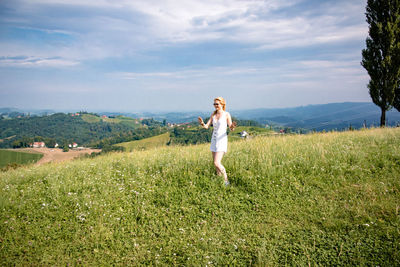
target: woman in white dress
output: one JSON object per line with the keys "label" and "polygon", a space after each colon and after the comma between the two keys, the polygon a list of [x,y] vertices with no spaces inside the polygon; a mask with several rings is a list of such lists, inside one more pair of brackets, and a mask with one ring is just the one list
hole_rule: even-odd
{"label": "woman in white dress", "polygon": [[213,132],[211,142],[210,150],[212,151],[213,161],[218,175],[222,175],[224,178],[224,183],[227,187],[229,183],[226,171],[224,167],[221,163],[222,159],[224,155],[227,151],[227,144],[228,140],[227,135],[227,128],[228,126],[232,132],[236,126],[236,122],[232,122],[231,115],[226,111],[226,104],[225,100],[221,97],[214,98],[214,104],[215,110],[210,117],[210,118],[206,124],[201,117],[198,117],[198,121],[203,128],[208,129],[212,123],[213,127]]}

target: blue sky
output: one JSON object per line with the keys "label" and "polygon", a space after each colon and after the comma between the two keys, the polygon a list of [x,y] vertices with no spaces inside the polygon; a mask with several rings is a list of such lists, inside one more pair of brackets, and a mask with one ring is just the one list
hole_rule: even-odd
{"label": "blue sky", "polygon": [[364,19],[366,1],[356,0],[195,0],[178,1],[165,0],[68,0],[0,0],[0,107],[70,110],[105,111],[167,111],[212,110],[213,97],[222,96],[227,100],[228,109],[274,108],[351,101],[358,102],[370,101],[367,86],[369,76],[360,64],[361,54],[368,32],[368,26]]}

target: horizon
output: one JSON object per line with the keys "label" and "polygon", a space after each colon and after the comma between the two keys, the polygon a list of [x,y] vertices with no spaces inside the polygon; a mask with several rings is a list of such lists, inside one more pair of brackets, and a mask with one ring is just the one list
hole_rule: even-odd
{"label": "horizon", "polygon": [[341,102],[370,102],[367,84],[370,78],[361,65],[361,53],[368,35],[368,25],[365,18],[366,0],[359,1],[277,0],[256,1],[190,0],[184,3],[140,1],[128,2],[120,0],[110,2],[87,0],[78,1],[38,0],[33,3],[26,0],[0,1],[0,26],[2,30],[0,37],[0,106],[12,106],[17,108],[34,109],[87,110],[100,110],[104,108],[125,112],[133,110],[143,111],[210,110],[213,98],[221,95],[234,110],[265,108],[283,108]]}
{"label": "horizon", "polygon": [[[130,114],[139,113],[161,114],[168,113],[189,113],[200,112],[205,113],[212,112],[212,109],[206,110],[152,110],[133,110],[129,111],[119,110],[104,109],[94,110],[89,110],[63,109],[37,108],[18,108],[14,107],[4,106],[5,107],[0,107],[0,109],[9,109],[24,112],[41,112],[48,111],[58,113],[73,113],[77,112],[100,113],[132,113]],[[257,110],[282,110],[303,108],[319,106],[331,105],[346,104],[370,104],[375,106],[379,110],[381,109],[371,101],[361,102],[357,102],[347,101],[345,102],[336,102],[317,104],[313,104],[303,105],[288,107],[279,107],[275,108],[269,107],[265,107],[245,109],[227,109],[228,112],[239,112]],[[396,110],[393,108],[389,110],[388,109],[387,113]]]}

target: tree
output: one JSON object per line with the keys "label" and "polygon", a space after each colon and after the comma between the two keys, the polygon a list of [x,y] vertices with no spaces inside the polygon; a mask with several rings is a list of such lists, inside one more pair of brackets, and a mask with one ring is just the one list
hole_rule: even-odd
{"label": "tree", "polygon": [[69,151],[69,147],[68,144],[65,144],[63,147],[63,152],[68,152]]}
{"label": "tree", "polygon": [[395,97],[399,90],[400,64],[400,0],[368,0],[366,10],[366,19],[369,25],[369,36],[366,40],[366,49],[362,49],[362,60],[361,64],[367,71],[370,77],[368,86],[370,95],[374,103],[381,108],[381,112],[380,127],[385,126],[386,118],[386,111],[390,110],[395,104]]}
{"label": "tree", "polygon": [[395,91],[395,95],[394,104],[393,104],[396,109],[400,112],[400,78],[399,76],[398,85],[398,86],[396,90]]}
{"label": "tree", "polygon": [[45,141],[47,147],[50,148],[54,148],[56,143],[56,140],[53,138],[46,138]]}

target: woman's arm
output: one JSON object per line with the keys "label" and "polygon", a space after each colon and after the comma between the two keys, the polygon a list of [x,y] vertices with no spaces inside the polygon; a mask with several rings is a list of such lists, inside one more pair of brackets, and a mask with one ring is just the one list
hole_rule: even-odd
{"label": "woman's arm", "polygon": [[232,122],[232,120],[231,116],[229,112],[227,112],[227,121],[228,127],[229,127],[231,131],[233,131],[237,125],[237,123],[236,122]]}
{"label": "woman's arm", "polygon": [[207,123],[204,123],[203,119],[200,117],[198,117],[198,120],[202,128],[208,129],[209,128],[211,124],[213,114],[212,116],[211,114],[210,118]]}

